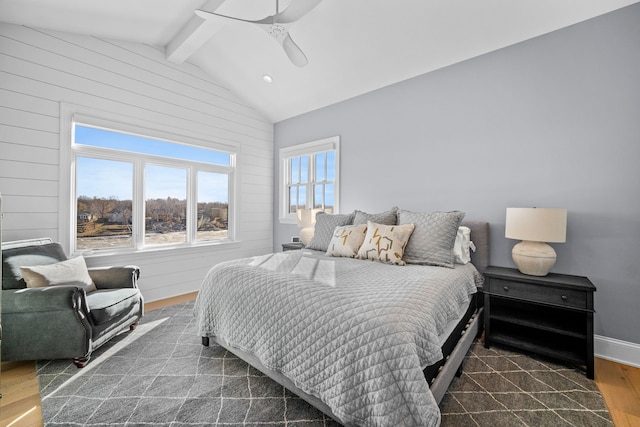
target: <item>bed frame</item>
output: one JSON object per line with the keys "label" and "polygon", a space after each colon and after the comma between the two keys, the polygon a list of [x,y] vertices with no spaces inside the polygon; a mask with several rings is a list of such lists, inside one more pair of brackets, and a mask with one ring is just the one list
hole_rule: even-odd
{"label": "bed frame", "polygon": [[[483,332],[483,295],[481,291],[476,293],[465,317],[461,320],[443,346],[443,360],[424,369],[425,376],[436,401],[440,403],[455,376],[460,376],[462,372],[462,364],[466,355],[474,340]],[[460,224],[471,228],[471,238],[477,250],[471,253],[471,261],[482,275],[489,264],[489,242],[490,233],[489,222],[469,221]]]}
{"label": "bed frame", "polygon": [[[443,360],[425,368],[424,373],[436,402],[440,403],[455,376],[460,376],[464,359],[473,342],[482,333],[482,293],[476,293],[466,314],[456,327],[443,346]],[[212,337],[216,343],[297,395],[308,403],[335,420],[341,422],[340,418],[335,415],[328,406],[317,397],[309,394],[296,387],[292,381],[280,373],[270,369],[263,365],[255,355],[231,346],[224,340],[218,337]],[[489,222],[468,221],[460,224],[471,228],[471,238],[476,247],[476,251],[471,254],[471,260],[481,274],[489,264]],[[202,345],[209,346],[210,337],[202,337]]]}

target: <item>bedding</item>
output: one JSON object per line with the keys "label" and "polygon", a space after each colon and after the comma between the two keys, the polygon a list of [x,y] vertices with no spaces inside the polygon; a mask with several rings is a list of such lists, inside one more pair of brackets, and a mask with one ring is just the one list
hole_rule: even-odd
{"label": "bedding", "polygon": [[43,287],[55,285],[66,285],[73,284],[84,288],[86,292],[96,291],[97,289],[89,274],[84,258],[80,256],[75,258],[70,259],[51,264],[20,267],[21,274],[26,283],[28,288]]}
{"label": "bedding", "polygon": [[353,224],[366,224],[370,221],[376,223],[387,225],[396,225],[397,221],[397,214],[398,208],[394,206],[391,210],[382,213],[370,214],[362,211],[356,210],[354,213]]}
{"label": "bedding", "polygon": [[466,213],[456,211],[450,212],[415,212],[404,210],[398,210],[398,224],[414,224],[415,228],[405,250],[405,261],[409,264],[421,264],[447,267],[451,268],[454,264],[453,247],[459,226]]}
{"label": "bedding", "polygon": [[359,249],[356,258],[364,260],[369,260],[404,266],[406,264],[403,259],[404,250],[409,240],[414,229],[414,224],[396,225],[386,225],[374,223],[370,221],[367,224],[366,234],[362,245]]}
{"label": "bedding", "polygon": [[343,424],[365,426],[434,426],[439,424],[439,410],[422,370],[441,359],[440,338],[448,323],[467,307],[482,278],[472,263],[451,268],[417,265],[400,266],[347,258],[328,257],[318,251],[303,250],[286,252],[222,263],[213,267],[206,276],[196,302],[195,313],[198,332],[202,337],[215,337],[240,351],[252,354],[266,367],[285,376],[300,390],[320,399]]}
{"label": "bedding", "polygon": [[327,214],[323,212],[318,212],[316,215],[316,221],[314,229],[314,233],[309,243],[306,247],[314,250],[327,251],[334,232],[335,228],[339,226],[352,225],[355,214]]}
{"label": "bedding", "polygon": [[465,264],[471,261],[471,251],[475,252],[476,248],[474,243],[470,240],[471,232],[470,228],[465,226],[459,226],[454,245],[453,251],[455,263],[461,264]]}
{"label": "bedding", "polygon": [[333,235],[326,254],[327,256],[344,257],[355,257],[365,238],[367,228],[367,224],[359,224],[357,225],[349,225],[335,228]]}

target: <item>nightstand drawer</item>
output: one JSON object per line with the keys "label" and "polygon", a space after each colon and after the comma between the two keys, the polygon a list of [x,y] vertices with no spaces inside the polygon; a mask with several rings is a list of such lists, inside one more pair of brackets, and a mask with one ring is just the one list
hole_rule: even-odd
{"label": "nightstand drawer", "polygon": [[582,309],[587,309],[587,293],[574,290],[554,288],[547,286],[491,278],[489,291],[491,294],[523,299],[534,302],[554,304],[556,305]]}

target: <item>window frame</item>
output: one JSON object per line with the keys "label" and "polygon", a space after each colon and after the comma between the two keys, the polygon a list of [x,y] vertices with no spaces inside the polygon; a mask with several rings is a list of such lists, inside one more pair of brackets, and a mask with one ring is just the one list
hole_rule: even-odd
{"label": "window frame", "polygon": [[[292,175],[290,164],[290,159],[296,157],[305,156],[309,156],[309,169],[308,174],[309,178],[306,184],[306,201],[305,205],[308,209],[313,208],[313,200],[314,194],[313,190],[316,176],[315,171],[315,154],[333,150],[335,153],[335,179],[333,180],[334,190],[334,213],[339,213],[339,198],[340,154],[340,136],[334,136],[327,138],[318,140],[279,149],[279,163],[280,167],[279,176],[279,191],[280,195],[279,218],[280,223],[293,224],[297,224],[297,216],[293,213],[289,213],[289,187]],[[326,179],[323,183],[327,183]]]}
{"label": "window frame", "polygon": [[[238,202],[237,193],[237,181],[239,149],[237,145],[211,142],[177,133],[169,126],[153,124],[153,129],[148,123],[117,115],[82,107],[74,106],[61,103],[59,219],[60,242],[71,256],[82,254],[86,256],[97,255],[114,255],[151,252],[159,250],[217,246],[237,243],[237,231],[236,208]],[[134,231],[133,247],[84,250],[77,250],[76,244],[77,208],[76,179],[76,160],[78,156],[133,163],[132,222]],[[144,213],[145,197],[145,164],[172,167],[185,168],[187,175],[187,230],[186,241],[182,243],[145,245]],[[120,133],[126,133],[178,144],[190,145],[199,148],[222,151],[230,155],[230,162],[228,166],[139,153],[129,152],[82,145],[74,145],[74,124],[98,128]],[[199,171],[228,174],[228,235],[226,239],[197,241],[197,218],[190,218],[197,214],[197,175]]]}

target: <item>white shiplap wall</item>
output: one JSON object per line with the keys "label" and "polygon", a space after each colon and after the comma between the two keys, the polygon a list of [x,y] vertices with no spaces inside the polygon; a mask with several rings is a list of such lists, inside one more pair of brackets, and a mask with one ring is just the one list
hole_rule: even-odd
{"label": "white shiplap wall", "polygon": [[273,125],[223,87],[210,79],[198,68],[189,64],[176,65],[165,60],[163,48],[0,23],[0,191],[4,198],[3,240],[7,241],[46,236],[60,240],[59,217],[60,144],[65,143],[60,136],[60,103],[86,107],[172,128],[173,133],[203,140],[239,146],[237,186],[237,237],[240,243],[206,248],[153,252],[126,256],[86,258],[90,266],[126,264],[136,263],[142,270],[140,286],[147,302],[197,290],[208,269],[220,261],[270,252],[272,248],[273,208]]}

